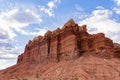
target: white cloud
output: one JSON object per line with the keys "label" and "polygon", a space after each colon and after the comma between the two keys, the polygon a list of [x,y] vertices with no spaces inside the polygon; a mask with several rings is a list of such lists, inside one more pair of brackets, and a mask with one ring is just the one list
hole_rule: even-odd
{"label": "white cloud", "polygon": [[43,36],[47,31],[47,29],[38,29],[38,32],[33,34],[37,35],[42,35]]}
{"label": "white cloud", "polygon": [[120,14],[120,8],[118,7],[114,7],[113,10],[118,14]]}
{"label": "white cloud", "polygon": [[15,47],[14,48],[11,44],[7,43],[0,43],[0,60],[1,58],[4,59],[12,59],[16,58],[18,53],[19,53],[19,48]]}
{"label": "white cloud", "polygon": [[11,31],[11,28],[0,25],[0,40],[4,40],[2,41],[7,40],[13,40],[13,39],[16,35],[13,31],[12,29]]}
{"label": "white cloud", "polygon": [[47,29],[43,28],[44,29],[39,28],[39,30],[38,28],[36,32],[31,32],[24,30],[19,29],[19,33],[20,32],[25,35],[31,35],[35,36],[42,35],[43,36],[47,31]]}
{"label": "white cloud", "polygon": [[0,70],[3,69],[4,69],[11,66],[12,65],[16,63],[16,60],[15,59],[10,61],[5,59],[0,59],[0,63],[1,67],[0,65]]}
{"label": "white cloud", "polygon": [[30,24],[38,24],[42,22],[41,16],[42,18],[42,16],[35,11],[28,9],[23,9],[15,8],[15,9],[4,11],[0,13],[0,66],[1,64],[0,69],[2,69],[11,65],[11,64],[15,64],[16,63],[16,59],[18,55],[20,52],[20,48],[14,47],[11,45],[10,47],[9,43],[16,40],[14,40],[15,38],[16,37],[17,37],[16,31],[17,32],[24,35],[33,35],[32,32],[26,31],[24,29],[25,27],[29,27]]}
{"label": "white cloud", "polygon": [[112,13],[112,12],[106,9],[97,9],[99,10],[94,10],[90,16],[84,20],[80,21],[80,25],[85,24],[88,26],[88,31],[91,33],[95,33],[102,32],[106,34],[106,36],[110,37],[111,38],[116,42],[119,42],[120,44],[119,38],[120,38],[119,34],[120,36],[120,23],[117,22],[111,19]]}
{"label": "white cloud", "polygon": [[[46,31],[46,29],[40,29],[35,31],[37,32],[33,32],[24,30],[25,27],[28,27],[28,25],[33,24],[38,24],[42,22],[41,15],[36,13],[37,12],[32,11],[29,9],[21,10],[17,9],[14,9],[10,10],[6,12],[2,12],[0,15],[0,66],[1,64],[0,69],[1,69],[5,68],[13,64],[15,64],[17,59],[16,59],[19,53],[20,53],[20,49],[22,48],[14,47],[8,43],[12,42],[10,41],[12,40],[13,41],[14,39],[17,35],[15,31],[16,31],[21,34],[26,35],[33,35],[35,36],[40,35],[44,35],[44,34]],[[4,60],[5,62],[2,61]]]}
{"label": "white cloud", "polygon": [[19,52],[19,48],[17,47],[13,47],[11,44],[7,43],[0,43],[0,66],[1,64],[0,69],[3,69],[9,66],[11,66],[11,65],[16,63],[18,54]]}
{"label": "white cloud", "polygon": [[78,4],[75,5],[76,12],[73,13],[74,17],[79,18],[77,19],[82,20],[89,16],[89,14],[84,11],[84,8],[83,8]]}
{"label": "white cloud", "polygon": [[75,6],[76,10],[80,11],[84,11],[83,7],[82,9],[80,5],[76,4]]}
{"label": "white cloud", "polygon": [[24,34],[22,30],[22,28],[23,28],[29,25],[30,24],[38,24],[42,22],[41,16],[35,12],[33,11],[28,10],[30,9],[22,10],[17,9],[14,9],[10,10],[6,12],[2,12],[0,15],[0,32],[1,30],[0,35],[0,39],[6,38],[10,40],[14,38],[16,36],[17,36],[14,31],[14,30],[18,32],[22,32],[20,33]]}
{"label": "white cloud", "polygon": [[51,1],[46,5],[51,9],[55,7],[55,2],[54,1]]}
{"label": "white cloud", "polygon": [[120,0],[112,0],[117,4],[115,5],[120,6]]}
{"label": "white cloud", "polygon": [[55,0],[48,2],[47,7],[48,5],[49,9],[52,9],[56,7],[56,3],[60,3],[60,0]]}
{"label": "white cloud", "polygon": [[[28,31],[26,27],[29,27],[30,24],[40,24],[42,21],[43,14],[41,13],[45,13],[50,16],[54,16],[53,9],[57,7],[57,3],[60,3],[60,0],[51,0],[53,1],[49,1],[46,5],[47,6],[43,6],[39,7],[40,11],[37,9],[39,8],[33,5],[32,6],[32,7],[27,4],[27,8],[26,5],[16,5],[11,7],[13,8],[7,8],[9,9],[5,11],[1,10],[0,13],[0,66],[1,64],[0,69],[10,66],[11,64],[15,64],[17,56],[23,48],[22,46],[22,49],[20,48],[15,47],[11,46],[10,47],[6,47],[11,41],[15,41],[14,39],[18,36],[17,33],[24,35],[22,36],[27,35],[32,35],[36,36],[40,35],[44,35],[44,33],[48,30],[44,28],[42,29],[38,28],[37,31],[35,27],[33,30],[33,33],[29,28]],[[2,47],[1,45],[2,42]]]}
{"label": "white cloud", "polygon": [[39,6],[40,10],[41,11],[42,11],[50,16],[54,16],[53,10],[56,6],[57,3],[60,3],[60,0],[54,0],[49,2],[48,1],[47,7],[43,6]]}
{"label": "white cloud", "polygon": [[113,8],[113,10],[117,13],[115,14],[120,14],[120,0],[113,0],[115,3],[116,4]]}
{"label": "white cloud", "polygon": [[101,6],[97,6],[96,9],[103,9],[105,8]]}

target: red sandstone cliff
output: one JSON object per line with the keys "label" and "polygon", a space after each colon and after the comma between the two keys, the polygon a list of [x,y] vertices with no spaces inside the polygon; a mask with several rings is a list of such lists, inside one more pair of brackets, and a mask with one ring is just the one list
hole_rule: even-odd
{"label": "red sandstone cliff", "polygon": [[25,48],[25,52],[23,54],[19,55],[18,60],[18,64],[24,62],[44,62],[54,62],[62,60],[66,60],[75,59],[77,57],[78,57],[86,52],[92,52],[95,54],[93,55],[98,55],[102,57],[110,58],[110,57],[114,56],[113,52],[114,46],[113,42],[108,37],[107,39],[103,33],[94,34],[92,35],[87,32],[86,25],[80,26],[79,26],[71,19],[64,25],[62,29],[59,28],[52,32],[53,31],[49,31],[43,36],[39,36],[35,38],[31,41],[29,41]]}
{"label": "red sandstone cliff", "polygon": [[[18,56],[18,59],[17,64],[7,69],[0,72],[1,76],[0,77],[3,79],[7,80],[9,78],[8,77],[13,78],[19,78],[22,76],[31,76],[37,74],[35,75],[41,76],[41,80],[43,79],[56,80],[96,80],[120,80],[120,60],[119,62],[120,54],[120,48],[119,44],[114,44],[112,40],[108,38],[102,33],[93,34],[89,34],[87,31],[86,25],[80,26],[77,24],[71,19],[61,28],[62,29],[58,28],[55,30],[46,32],[44,36],[40,36],[36,37],[32,40],[31,39],[25,47],[25,52]],[[107,68],[112,70],[107,72]],[[63,74],[67,78],[63,79]],[[79,78],[77,79],[73,79],[74,77]],[[9,76],[5,78],[5,75]],[[112,79],[110,75],[114,75],[112,77]],[[28,78],[30,80],[34,80],[29,78]],[[117,76],[117,77],[114,76],[118,75]],[[57,69],[57,74],[56,72]]]}

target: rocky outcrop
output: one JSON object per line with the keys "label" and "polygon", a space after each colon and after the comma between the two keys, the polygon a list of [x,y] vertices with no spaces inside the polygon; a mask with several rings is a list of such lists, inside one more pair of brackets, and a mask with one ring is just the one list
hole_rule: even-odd
{"label": "rocky outcrop", "polygon": [[57,28],[56,30],[52,31],[47,31],[44,36],[40,36],[36,37],[32,40],[29,40],[29,41],[25,47],[25,48],[24,52],[20,55],[18,57],[17,64],[4,70],[0,71],[0,80],[26,80],[80,80],[120,80],[120,53],[120,44],[115,43],[110,39],[106,37],[104,33],[90,34],[87,31],[87,27],[86,25],[80,26],[79,25],[75,23],[73,19],[71,19],[61,28]]}
{"label": "rocky outcrop", "polygon": [[72,60],[77,58],[81,55],[85,53],[89,52],[89,54],[92,54],[101,57],[106,58],[110,58],[114,56],[114,45],[112,41],[108,37],[107,39],[103,33],[93,34],[93,35],[88,33],[86,25],[80,26],[73,21],[73,18],[66,23],[65,24],[61,29],[59,28],[53,31],[47,31],[44,36],[40,36],[36,37],[31,41],[31,40],[29,41],[25,48],[25,50],[23,54],[19,55],[17,64],[24,62],[36,62],[45,63],[52,62],[56,62],[64,60]]}
{"label": "rocky outcrop", "polygon": [[115,57],[120,58],[120,44],[116,43],[114,43],[114,53]]}

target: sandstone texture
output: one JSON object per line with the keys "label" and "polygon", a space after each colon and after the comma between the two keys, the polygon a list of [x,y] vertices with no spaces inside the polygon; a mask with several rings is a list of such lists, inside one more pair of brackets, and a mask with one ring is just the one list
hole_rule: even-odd
{"label": "sandstone texture", "polygon": [[90,34],[87,31],[87,27],[86,25],[80,26],[76,23],[75,23],[73,19],[71,19],[61,28],[57,28],[56,30],[52,31],[47,31],[44,36],[38,36],[34,38],[35,39],[29,41],[25,47],[25,52],[18,56],[18,59],[17,64],[10,67],[6,69],[0,71],[0,79],[3,80],[24,80],[22,79],[29,80],[120,80],[120,45],[117,43],[113,43],[112,39],[107,38],[104,33]]}

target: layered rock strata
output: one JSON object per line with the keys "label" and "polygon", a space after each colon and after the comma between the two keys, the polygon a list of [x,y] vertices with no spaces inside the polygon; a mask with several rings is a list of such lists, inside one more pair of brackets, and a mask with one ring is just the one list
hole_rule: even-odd
{"label": "layered rock strata", "polygon": [[89,34],[87,31],[86,25],[80,26],[77,24],[71,19],[66,23],[65,24],[61,29],[59,28],[53,31],[47,31],[44,36],[40,36],[36,37],[32,40],[29,41],[25,48],[25,50],[23,54],[19,55],[17,64],[25,62],[37,62],[41,63],[56,62],[63,60],[73,60],[88,52],[93,55],[101,57],[108,58],[114,57],[114,45],[112,40],[106,37],[105,36],[103,33],[93,34]]}
{"label": "layered rock strata", "polygon": [[116,43],[115,43],[110,39],[106,37],[104,33],[90,34],[87,32],[87,28],[86,25],[80,26],[77,24],[71,19],[61,28],[57,28],[56,30],[52,31],[47,31],[44,36],[40,36],[36,37],[32,40],[29,41],[25,47],[25,52],[18,56],[18,60],[16,64],[6,69],[0,71],[0,80],[80,80],[120,80],[120,44]]}

